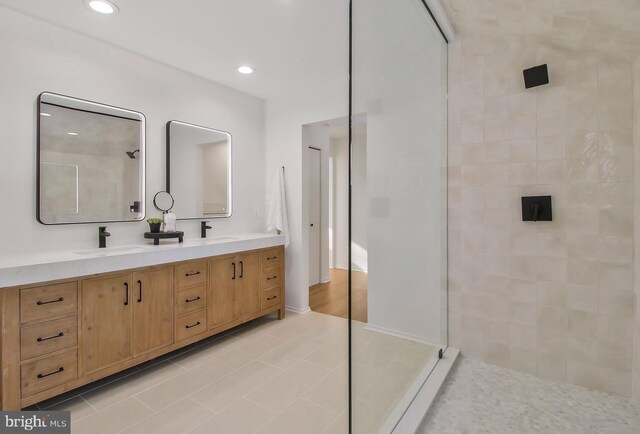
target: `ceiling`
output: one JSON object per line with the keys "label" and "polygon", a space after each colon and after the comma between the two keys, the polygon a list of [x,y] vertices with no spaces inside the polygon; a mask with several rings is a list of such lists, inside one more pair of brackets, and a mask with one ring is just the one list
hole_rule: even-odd
{"label": "ceiling", "polygon": [[505,37],[514,36],[524,37],[528,40],[578,52],[591,52],[636,60],[640,53],[640,0],[441,0],[446,12],[457,32],[462,35]]}
{"label": "ceiling", "polygon": [[[147,57],[265,99],[302,92],[324,81],[346,80],[348,61],[348,0],[191,0],[187,2],[148,0],[113,0],[121,10],[118,14],[107,16],[92,12],[85,7],[82,0],[0,0],[1,5],[51,23],[88,35]],[[235,69],[241,65],[252,65],[257,72],[247,76],[239,74]]]}

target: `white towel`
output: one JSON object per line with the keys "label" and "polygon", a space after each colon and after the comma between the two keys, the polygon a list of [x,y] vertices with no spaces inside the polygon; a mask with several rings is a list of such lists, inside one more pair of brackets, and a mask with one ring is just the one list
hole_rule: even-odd
{"label": "white towel", "polygon": [[284,172],[284,167],[280,167],[278,171],[275,181],[273,185],[267,223],[267,230],[270,231],[277,230],[285,236],[285,248],[290,244],[290,238],[287,211],[286,193],[285,189]]}

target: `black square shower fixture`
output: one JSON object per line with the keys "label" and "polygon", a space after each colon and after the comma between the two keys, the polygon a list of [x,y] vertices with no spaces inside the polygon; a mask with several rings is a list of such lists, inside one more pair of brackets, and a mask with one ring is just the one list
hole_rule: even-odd
{"label": "black square shower fixture", "polygon": [[522,197],[522,221],[552,221],[552,205],[551,196],[532,196],[530,197]]}
{"label": "black square shower fixture", "polygon": [[547,84],[549,83],[549,78],[547,64],[540,65],[530,68],[523,71],[525,86],[526,90],[527,89]]}

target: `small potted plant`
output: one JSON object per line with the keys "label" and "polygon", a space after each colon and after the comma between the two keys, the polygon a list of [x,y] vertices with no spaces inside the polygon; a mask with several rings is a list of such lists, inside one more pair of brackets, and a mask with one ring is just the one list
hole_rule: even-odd
{"label": "small potted plant", "polygon": [[151,234],[152,233],[159,233],[162,221],[162,219],[160,218],[148,218],[147,221],[149,225]]}

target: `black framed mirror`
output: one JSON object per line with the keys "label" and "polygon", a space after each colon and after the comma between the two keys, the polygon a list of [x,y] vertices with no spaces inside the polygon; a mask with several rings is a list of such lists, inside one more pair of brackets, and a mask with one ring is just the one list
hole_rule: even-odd
{"label": "black framed mirror", "polygon": [[224,218],[232,216],[232,136],[228,132],[174,120],[168,122],[166,128],[166,189],[176,199],[173,211],[180,220],[211,218]]}
{"label": "black framed mirror", "polygon": [[46,225],[135,221],[143,220],[145,215],[145,118],[142,113],[117,107],[44,91],[37,98],[37,148],[36,219]]}

